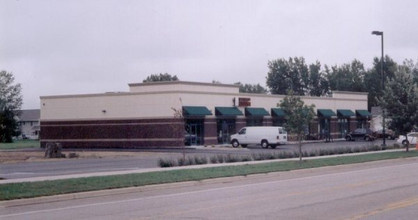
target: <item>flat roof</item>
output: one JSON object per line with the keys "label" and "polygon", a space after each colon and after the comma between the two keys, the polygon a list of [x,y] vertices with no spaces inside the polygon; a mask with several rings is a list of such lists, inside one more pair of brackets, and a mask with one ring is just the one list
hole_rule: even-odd
{"label": "flat roof", "polygon": [[213,83],[196,82],[186,81],[160,81],[158,82],[154,82],[136,83],[128,83],[129,87],[144,86],[163,85],[184,84],[182,85],[185,85],[209,86],[220,87],[238,87],[239,89],[239,85],[231,84]]}

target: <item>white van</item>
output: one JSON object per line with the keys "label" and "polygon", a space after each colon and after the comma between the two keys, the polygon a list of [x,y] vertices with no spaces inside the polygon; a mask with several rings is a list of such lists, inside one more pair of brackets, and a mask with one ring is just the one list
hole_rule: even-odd
{"label": "white van", "polygon": [[238,147],[240,145],[245,148],[247,145],[260,145],[264,148],[267,148],[269,146],[272,148],[276,148],[277,145],[283,144],[287,144],[287,133],[283,127],[278,127],[263,126],[259,127],[245,127],[240,130],[237,134],[231,135],[231,143],[234,148]]}

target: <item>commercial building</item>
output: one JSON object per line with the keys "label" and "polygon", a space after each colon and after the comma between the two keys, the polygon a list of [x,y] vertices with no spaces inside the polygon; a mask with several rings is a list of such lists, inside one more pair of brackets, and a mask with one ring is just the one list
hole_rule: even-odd
{"label": "commercial building", "polygon": [[[41,145],[45,146],[46,142],[59,142],[65,147],[111,147],[124,148],[175,147],[184,145],[185,136],[189,145],[208,145],[229,143],[231,135],[244,126],[279,126],[285,123],[283,111],[277,107],[284,96],[278,95],[239,93],[239,86],[221,84],[175,81],[171,82],[137,83],[129,85],[129,91],[94,94],[47,96],[41,97]],[[370,114],[367,110],[367,93],[342,92],[334,91],[330,97],[301,97],[305,104],[315,104],[317,116],[306,128],[306,135],[313,139],[322,139],[327,137],[338,138],[344,137],[346,133],[358,127],[367,127],[370,119]]]}

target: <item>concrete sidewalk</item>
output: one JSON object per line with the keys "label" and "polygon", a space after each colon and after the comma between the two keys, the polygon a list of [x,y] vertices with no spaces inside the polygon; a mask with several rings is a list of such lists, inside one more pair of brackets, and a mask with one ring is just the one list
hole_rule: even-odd
{"label": "concrete sidewalk", "polygon": [[[290,158],[288,159],[276,159],[272,160],[250,161],[230,163],[226,163],[208,164],[188,166],[183,166],[164,168],[152,168],[132,170],[121,171],[99,172],[79,174],[73,174],[52,176],[36,177],[16,179],[12,179],[0,180],[0,184],[17,183],[28,182],[47,181],[67,179],[80,178],[117,175],[132,174],[154,172],[158,172],[174,170],[189,169],[196,169],[212,167],[231,166],[236,166],[250,164],[256,164],[287,161],[292,161],[299,160],[299,158]],[[327,156],[311,157],[304,157],[303,160],[308,160],[325,158],[329,158],[358,155],[391,152],[405,151],[405,149],[393,149],[395,150],[376,151],[359,153],[345,154],[331,155]],[[410,148],[410,150],[415,150],[415,148]]]}

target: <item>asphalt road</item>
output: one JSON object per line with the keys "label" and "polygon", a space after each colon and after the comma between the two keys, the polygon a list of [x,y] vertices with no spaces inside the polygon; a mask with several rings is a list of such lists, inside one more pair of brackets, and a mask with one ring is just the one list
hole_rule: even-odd
{"label": "asphalt road", "polygon": [[[9,179],[15,179],[35,177],[51,176],[99,172],[120,171],[125,171],[158,167],[158,160],[161,158],[169,158],[176,159],[181,157],[180,150],[143,150],[147,154],[131,157],[109,158],[81,159],[54,161],[30,162],[18,163],[0,164],[0,178]],[[276,147],[278,149],[263,149],[258,146],[250,146],[247,148],[241,148],[235,149],[231,147],[214,148],[210,147],[193,149],[187,149],[187,156],[198,155],[206,155],[207,156],[221,154],[248,155],[269,152],[290,151],[294,152],[298,146],[289,144]],[[343,147],[349,147],[369,145],[379,145],[383,142],[380,140],[372,142],[366,142],[362,141],[350,142],[343,141],[324,143],[325,142],[304,144],[303,149],[307,151],[312,151],[322,149],[329,149]],[[393,144],[395,141],[387,141],[387,144]]]}
{"label": "asphalt road", "polygon": [[56,197],[57,201],[49,199],[36,199],[25,203],[5,202],[0,203],[0,219],[121,219],[277,219],[416,219],[418,212],[418,158],[411,158],[341,166],[320,168],[278,173],[263,174],[244,177],[225,178],[212,180],[171,184],[134,188],[127,191],[107,191],[115,193],[101,196],[92,194],[86,197],[73,195]]}

